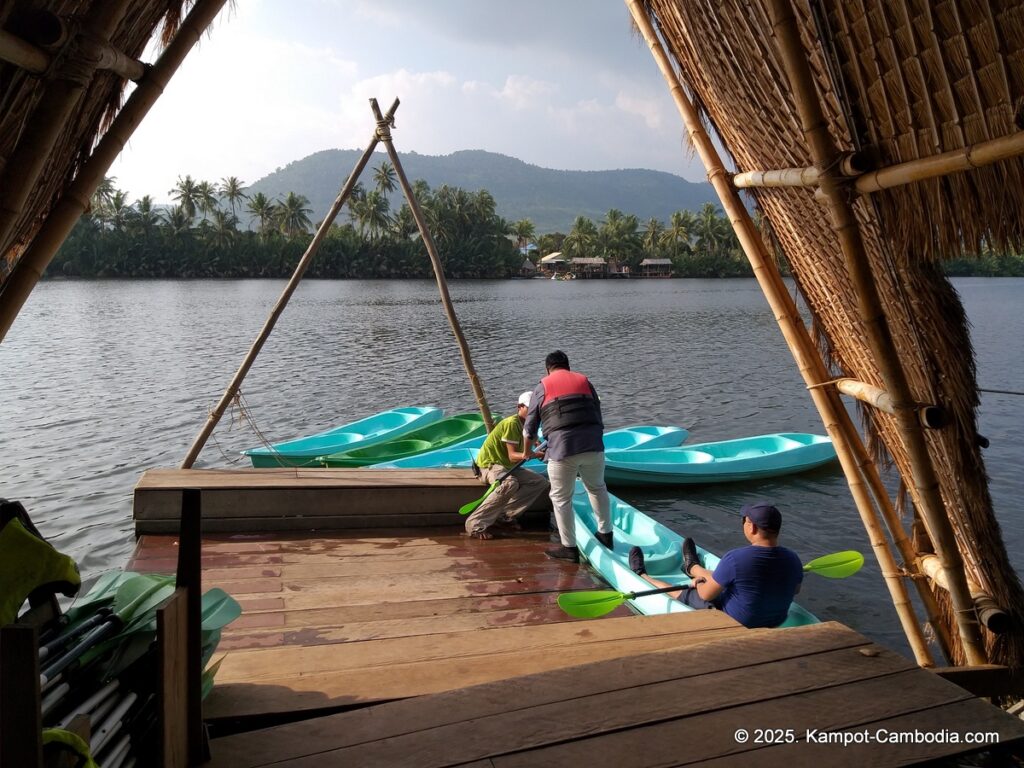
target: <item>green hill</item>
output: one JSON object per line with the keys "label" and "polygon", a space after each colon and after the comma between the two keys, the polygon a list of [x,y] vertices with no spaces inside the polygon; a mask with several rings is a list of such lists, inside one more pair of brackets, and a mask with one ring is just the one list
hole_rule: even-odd
{"label": "green hill", "polygon": [[[710,184],[689,182],[676,175],[653,170],[635,169],[596,171],[570,171],[541,168],[504,155],[478,150],[466,150],[443,156],[432,156],[409,152],[400,156],[409,180],[424,179],[433,189],[445,184],[473,191],[486,188],[496,199],[499,214],[508,220],[531,219],[539,234],[555,231],[568,232],[574,219],[581,214],[599,222],[609,210],[615,208],[638,217],[642,221],[655,216],[664,223],[673,211],[685,209],[697,211],[705,202],[719,203]],[[317,152],[279,169],[251,185],[249,193],[262,192],[276,199],[292,191],[307,197],[311,203],[314,222],[322,219],[360,155],[360,150],[335,150]],[[362,178],[365,188],[373,187],[371,172],[387,156],[379,151],[370,162]],[[398,189],[391,196],[394,208],[403,200]]]}

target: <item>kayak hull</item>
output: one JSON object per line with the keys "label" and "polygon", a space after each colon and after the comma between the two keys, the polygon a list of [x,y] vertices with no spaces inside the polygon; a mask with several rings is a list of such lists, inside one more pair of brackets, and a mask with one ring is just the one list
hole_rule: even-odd
{"label": "kayak hull", "polygon": [[486,434],[486,427],[479,413],[468,413],[445,418],[407,433],[396,439],[378,443],[370,446],[343,451],[319,457],[320,465],[328,467],[362,467],[409,457],[454,446],[476,437]]}
{"label": "kayak hull", "polygon": [[319,466],[318,457],[327,454],[364,447],[396,438],[440,420],[443,416],[443,410],[435,407],[403,407],[380,412],[372,416],[318,433],[264,447],[250,449],[243,452],[255,468]]}
{"label": "kayak hull", "polygon": [[[678,446],[689,436],[687,430],[678,427],[645,425],[616,429],[605,433],[604,438],[606,453],[647,448]],[[470,468],[483,442],[484,437],[479,437],[465,443],[438,450],[373,465],[374,468],[450,468],[455,467]],[[523,467],[545,475],[547,471],[546,464],[539,460],[530,460]]]}
{"label": "kayak hull", "polygon": [[836,459],[835,449],[829,437],[804,433],[776,433],[726,441],[657,449],[631,451],[606,457],[606,483],[619,486],[646,486],[700,484],[741,481],[799,473],[831,462]]}

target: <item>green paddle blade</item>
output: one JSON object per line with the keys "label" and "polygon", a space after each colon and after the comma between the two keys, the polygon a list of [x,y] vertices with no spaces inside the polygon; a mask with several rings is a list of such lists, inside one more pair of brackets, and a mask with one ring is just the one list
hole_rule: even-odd
{"label": "green paddle blade", "polygon": [[605,615],[624,603],[629,596],[625,593],[614,591],[584,591],[586,592],[565,593],[558,596],[557,603],[562,610],[571,616],[582,618],[592,618]]}
{"label": "green paddle blade", "polygon": [[500,483],[502,481],[498,480],[491,484],[489,487],[481,497],[464,505],[459,508],[459,515],[466,515],[470,514],[481,505],[486,498],[491,494]]}
{"label": "green paddle blade", "polygon": [[831,554],[814,559],[803,566],[804,571],[811,572],[829,578],[844,578],[857,572],[863,566],[864,558],[860,552],[850,550]]}

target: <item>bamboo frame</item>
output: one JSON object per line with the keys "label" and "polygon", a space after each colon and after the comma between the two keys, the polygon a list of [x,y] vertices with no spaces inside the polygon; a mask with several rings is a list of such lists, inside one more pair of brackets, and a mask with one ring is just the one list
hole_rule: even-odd
{"label": "bamboo frame", "polygon": [[[216,406],[209,415],[182,462],[180,469],[190,469],[228,406],[235,397],[243,381],[271,333],[310,264],[328,233],[331,225],[348,199],[378,144],[378,136],[374,135],[353,169],[303,255],[260,331]],[[388,115],[392,117],[399,105],[397,98],[388,111]]]}
{"label": "bamboo frame", "polygon": [[[849,166],[844,166],[841,170],[843,176],[857,176],[852,186],[858,194],[867,194],[915,182],[944,176],[993,164],[1000,161],[1024,155],[1024,130],[930,157],[917,159],[862,173]],[[811,167],[747,171],[733,175],[733,183],[738,188],[813,187],[820,183],[818,167]]]}
{"label": "bamboo frame", "polygon": [[[869,384],[849,378],[842,378],[834,382],[838,391],[870,405],[890,415],[895,415],[897,410],[891,395],[884,390]],[[948,421],[945,412],[941,407],[934,405],[925,405],[915,404],[914,409],[922,426],[931,429],[937,429],[946,425]]]}
{"label": "bamboo frame", "polygon": [[[979,619],[990,631],[999,634],[1009,631],[1011,620],[1005,609],[998,605],[992,596],[987,593],[968,576],[967,583]],[[919,556],[918,563],[920,571],[931,579],[938,586],[948,591],[948,585],[946,581],[941,562],[937,556],[929,554]]]}
{"label": "bamboo frame", "polygon": [[43,72],[49,67],[51,59],[46,52],[5,30],[0,29],[0,59],[6,61],[35,74],[39,74]]}
{"label": "bamboo frame", "polygon": [[[109,45],[94,39],[80,41],[79,54],[85,54],[93,59],[92,63],[96,70],[110,70],[127,80],[140,81],[145,74],[145,64],[129,56]],[[16,65],[34,74],[42,74],[51,66],[52,56],[41,48],[6,31],[0,29],[0,59]]]}
{"label": "bamboo frame", "polygon": [[968,589],[962,559],[938,489],[938,482],[919,423],[910,411],[913,401],[905,373],[894,345],[857,222],[845,190],[845,181],[832,169],[841,154],[829,132],[801,41],[796,19],[789,0],[769,0],[769,11],[775,38],[790,84],[806,141],[815,165],[821,169],[820,188],[827,198],[833,229],[839,241],[856,294],[867,337],[886,389],[893,397],[898,428],[910,458],[913,496],[929,535],[943,563],[958,630],[968,664],[985,664],[987,660],[978,623]]}
{"label": "bamboo frame", "polygon": [[[139,124],[162,93],[171,78],[227,0],[197,0],[173,39],[135,89],[71,184],[55,205],[8,277],[0,294],[0,343],[4,339],[20,310],[56,252],[89,204],[92,197],[108,170]],[[4,170],[9,172],[12,167],[9,162]]]}
{"label": "bamboo frame", "polygon": [[895,165],[864,174],[855,181],[854,188],[861,195],[917,181],[925,180],[980,167],[1024,155],[1024,130],[1009,135],[982,142],[960,149]]}
{"label": "bamboo frame", "polygon": [[658,38],[650,19],[639,0],[625,0],[634,19],[665,79],[685,125],[690,142],[707,168],[709,180],[717,192],[762,290],[778,322],[780,329],[835,447],[854,500],[881,569],[898,617],[918,664],[924,667],[934,666],[934,662],[893,555],[889,549],[864,480],[866,476],[873,492],[882,487],[852,424],[835,391],[819,386],[829,381],[825,367],[804,324],[747,211],[729,180],[721,159],[703,126],[694,104],[687,96]]}
{"label": "bamboo frame", "polygon": [[[77,59],[74,67],[64,67],[46,87],[33,116],[34,130],[25,132],[9,158],[0,181],[0,253],[6,253],[12,244],[10,238],[30,193],[34,187],[52,150],[95,72],[95,63]],[[94,16],[86,21],[80,38],[90,37],[105,42],[117,28],[129,4],[129,0],[118,0],[114,2],[100,4]]]}
{"label": "bamboo frame", "polygon": [[472,361],[470,350],[456,315],[447,285],[439,255],[425,219],[406,176],[399,157],[391,139],[390,130],[393,124],[393,119],[387,119],[381,115],[376,99],[370,99],[370,105],[377,122],[377,135],[385,147],[416,222],[431,262],[446,316],[457,341],[465,368],[479,408],[488,432],[492,431],[494,427],[492,415],[481,384]]}

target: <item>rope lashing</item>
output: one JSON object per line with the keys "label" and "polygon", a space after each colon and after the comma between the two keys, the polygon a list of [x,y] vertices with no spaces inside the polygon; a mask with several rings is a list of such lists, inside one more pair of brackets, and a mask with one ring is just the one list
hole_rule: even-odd
{"label": "rope lashing", "polygon": [[377,121],[376,136],[379,141],[384,142],[390,142],[391,140],[390,129],[395,127],[395,118],[393,114],[390,114]]}

